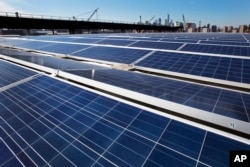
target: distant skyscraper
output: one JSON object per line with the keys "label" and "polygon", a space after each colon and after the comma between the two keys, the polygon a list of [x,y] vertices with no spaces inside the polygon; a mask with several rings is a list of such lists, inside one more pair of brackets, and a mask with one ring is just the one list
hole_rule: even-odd
{"label": "distant skyscraper", "polygon": [[239,29],[239,33],[245,33],[247,30],[247,26],[245,25],[240,25]]}
{"label": "distant skyscraper", "polygon": [[217,26],[215,25],[214,24],[211,28],[211,32],[217,32]]}
{"label": "distant skyscraper", "polygon": [[162,25],[161,18],[159,18],[159,25]]}
{"label": "distant skyscraper", "polygon": [[167,22],[168,27],[170,24],[170,15],[168,13]]}
{"label": "distant skyscraper", "polygon": [[228,32],[232,32],[233,30],[233,26],[228,26]]}
{"label": "distant skyscraper", "polygon": [[166,18],[165,21],[165,26],[168,26],[168,22]]}
{"label": "distant skyscraper", "polygon": [[222,32],[228,32],[228,27],[226,26],[224,26],[222,30]]}

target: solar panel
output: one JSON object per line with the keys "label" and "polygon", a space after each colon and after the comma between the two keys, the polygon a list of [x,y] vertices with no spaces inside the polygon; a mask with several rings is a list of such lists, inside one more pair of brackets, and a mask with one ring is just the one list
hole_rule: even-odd
{"label": "solar panel", "polygon": [[54,38],[53,41],[57,41],[66,42],[72,42],[76,40],[76,38],[71,38],[70,36],[66,36],[64,37]]}
{"label": "solar panel", "polygon": [[179,48],[179,47],[183,45],[183,43],[175,43],[159,42],[153,42],[143,41],[139,41],[129,46],[134,47],[148,48],[155,49],[160,49],[175,50]]}
{"label": "solar panel", "polygon": [[134,65],[138,66],[169,71],[188,74],[206,77],[219,79],[238,82],[243,83],[249,83],[250,73],[248,73],[250,69],[249,63],[249,59],[223,57],[196,55],[180,53],[161,52],[157,51],[148,57]]}
{"label": "solar panel", "polygon": [[[44,56],[40,56],[36,54],[24,55],[20,55],[20,53],[14,53],[10,52],[10,55],[7,57],[18,59],[16,60],[21,60],[36,64],[41,66],[50,68],[54,69],[67,70],[77,69],[78,70],[83,70],[102,69],[106,69],[107,67],[84,63],[71,60],[56,58],[57,57]],[[40,70],[42,70],[41,68]]]}
{"label": "solar panel", "polygon": [[35,41],[29,41],[29,42],[22,44],[16,46],[18,47],[28,49],[37,49],[47,46],[52,45],[55,43],[49,42]]}
{"label": "solar panel", "polygon": [[40,51],[44,51],[49,52],[61,54],[68,54],[84,49],[90,47],[89,45],[72,44],[58,43],[56,44],[55,44],[47,46],[40,48],[39,49]]}
{"label": "solar panel", "polygon": [[196,52],[209,53],[220,54],[227,55],[244,56],[249,56],[250,54],[250,47],[231,46],[225,46],[211,45],[193,44],[187,44],[180,50],[183,51]]}
{"label": "solar panel", "polygon": [[[157,77],[136,73],[124,71],[116,70],[99,70],[91,71],[73,70],[68,72],[72,74],[87,78],[119,87],[162,99],[184,105],[196,108],[228,117],[236,119],[247,122],[249,122],[249,109],[245,108],[243,104],[250,102],[250,95],[242,93],[205,86],[190,83],[169,79]],[[244,95],[244,99],[240,97]]]}
{"label": "solar panel", "polygon": [[[11,38],[0,38],[0,45],[15,46],[33,49],[42,49],[46,52],[53,52],[62,54],[79,53],[79,57],[75,55],[71,55],[66,59],[44,56],[25,51],[11,50],[11,48],[0,48],[0,53],[10,56],[0,56],[4,61],[0,60],[0,83],[3,83],[4,88],[0,85],[0,166],[170,166],[229,166],[229,151],[234,150],[250,150],[249,140],[250,96],[248,91],[250,80],[250,59],[244,57],[189,54],[183,51],[175,51],[171,53],[155,50],[164,48],[168,40],[179,41],[180,46],[168,46],[170,50],[180,49],[186,43],[203,40],[215,43],[205,48],[196,48],[197,52],[212,52],[218,54],[233,54],[246,55],[250,52],[237,45],[246,44],[249,34],[193,33],[151,33],[129,34],[94,34],[88,35],[38,36]],[[185,76],[213,82],[218,80],[222,87],[228,84],[245,85],[245,89],[235,90],[224,88],[202,84],[139,73],[132,71],[116,70],[100,66],[76,62],[79,58],[94,62],[98,61],[104,63],[110,62],[132,64],[131,68],[170,73],[172,75]],[[42,71],[47,67],[61,70],[51,70],[45,71],[53,76],[29,71],[27,66]],[[124,47],[128,41],[133,42],[138,41],[142,48]],[[25,65],[25,68],[7,62],[7,60]],[[236,46],[221,46],[229,43]],[[89,47],[82,50],[81,45]],[[89,87],[78,86],[79,83]],[[119,68],[124,66],[114,66]],[[82,45],[78,43],[87,43]]]}
{"label": "solar panel", "polygon": [[13,47],[23,44],[30,42],[26,40],[19,40],[15,38],[0,38],[1,39],[0,44],[3,46],[8,46]]}
{"label": "solar panel", "polygon": [[231,45],[246,46],[250,46],[250,43],[244,42],[239,42],[231,41],[233,42],[227,41],[200,41],[200,43],[205,44],[209,44],[224,45]]}
{"label": "solar panel", "polygon": [[96,46],[85,50],[77,52],[72,54],[72,56],[76,56],[78,57],[94,59],[99,60],[107,61],[112,62],[129,64],[144,56],[145,55],[151,51],[136,49],[122,48],[108,47],[100,46]]}
{"label": "solar panel", "polygon": [[104,39],[106,40],[102,40],[98,42],[97,43],[97,44],[112,45],[122,46],[126,46],[134,42],[135,41],[129,40],[118,40]]}
{"label": "solar panel", "polygon": [[[250,146],[242,142],[230,139],[187,124],[152,113],[142,109],[86,90],[46,76],[41,76],[0,93],[0,114],[1,127],[0,132],[1,137],[0,148],[1,152],[0,165],[3,166],[9,164],[16,166],[21,163],[25,166],[138,166],[165,166],[170,165],[185,166],[210,165],[217,164],[228,166],[229,150],[240,149],[245,150],[249,150]],[[211,161],[216,152],[220,152],[224,156],[218,156]],[[13,157],[7,149],[7,146],[15,155]],[[208,151],[214,150],[213,155]],[[8,99],[8,103],[3,102]],[[223,140],[223,144],[219,143]]]}
{"label": "solar panel", "polygon": [[196,43],[200,40],[185,39],[161,39],[161,41],[171,42],[175,42],[188,43]]}
{"label": "solar panel", "polygon": [[35,72],[24,68],[23,68],[19,66],[14,65],[4,61],[0,60],[0,88],[16,82],[21,80],[32,76],[38,73]]}
{"label": "solar panel", "polygon": [[102,38],[77,38],[78,39],[74,40],[74,43],[94,43],[98,41],[102,40]]}
{"label": "solar panel", "polygon": [[[1,154],[0,161],[1,167],[2,165],[5,166],[23,166],[23,164],[21,164],[21,163],[18,159],[18,157],[17,159],[11,150],[10,150],[6,144],[2,139],[3,138],[0,138],[0,150]],[[1,132],[1,128],[0,131],[1,134],[2,134]],[[1,137],[2,137],[2,135],[1,136],[0,134]],[[3,153],[5,154],[2,154]]]}

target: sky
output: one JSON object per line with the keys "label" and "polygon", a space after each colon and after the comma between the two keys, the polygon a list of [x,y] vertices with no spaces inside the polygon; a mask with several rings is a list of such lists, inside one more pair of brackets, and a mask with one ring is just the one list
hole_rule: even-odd
{"label": "sky", "polygon": [[244,24],[249,25],[250,23],[250,0],[0,0],[0,13],[9,12],[15,12],[32,14],[37,15],[55,16],[70,17],[74,16],[78,18],[88,18],[95,9],[99,8],[97,15],[92,16],[92,19],[126,22],[132,23],[140,21],[140,15],[143,22],[149,20],[154,16],[155,16],[154,20],[160,18],[164,21],[169,13],[170,17],[170,20],[183,22],[182,15],[184,14],[186,22],[193,22],[198,26],[200,20],[202,25],[216,25],[220,27],[227,26],[232,26],[237,27]]}

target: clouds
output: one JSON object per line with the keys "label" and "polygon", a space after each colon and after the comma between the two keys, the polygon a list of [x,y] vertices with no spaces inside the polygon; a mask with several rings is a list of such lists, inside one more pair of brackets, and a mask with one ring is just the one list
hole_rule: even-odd
{"label": "clouds", "polygon": [[16,12],[27,13],[26,10],[23,9],[23,6],[27,5],[27,4],[26,0],[0,0],[0,12],[9,12],[13,13]]}
{"label": "clouds", "polygon": [[12,12],[16,11],[16,8],[7,3],[2,1],[2,3],[0,0],[0,4],[1,10],[0,8],[1,12]]}

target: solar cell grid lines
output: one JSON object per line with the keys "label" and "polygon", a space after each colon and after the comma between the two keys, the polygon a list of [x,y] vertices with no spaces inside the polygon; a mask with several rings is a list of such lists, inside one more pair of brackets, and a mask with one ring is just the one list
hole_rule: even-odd
{"label": "solar cell grid lines", "polygon": [[[0,146],[1,150],[6,150],[6,143],[14,153],[4,152],[4,158],[0,160],[0,165],[13,164],[17,165],[21,163],[25,166],[40,166],[49,165],[56,166],[60,165],[77,166],[81,165],[88,166],[92,165],[117,166],[131,165],[132,166],[145,166],[155,164],[166,166],[171,161],[173,165],[189,165],[194,166],[198,164],[208,165],[221,164],[227,166],[229,162],[224,158],[220,158],[210,161],[214,154],[209,154],[209,149],[214,149],[215,152],[219,151],[225,155],[229,155],[229,149],[249,149],[249,145],[220,136],[193,126],[189,125],[164,117],[152,113],[141,109],[71,85],[46,76],[41,76],[30,81],[0,93],[0,101],[8,99],[9,103],[0,104],[1,122],[1,127],[0,131],[2,141]],[[215,145],[223,141],[224,145]]]}
{"label": "solar cell grid lines", "polygon": [[105,39],[103,40],[102,40],[98,42],[96,42],[97,44],[112,45],[122,46],[126,46],[130,44],[136,42],[132,40],[119,40],[111,39],[113,40],[109,39]]}
{"label": "solar cell grid lines", "polygon": [[93,34],[5,37],[0,37],[0,153],[0,166],[172,166],[229,166],[229,154],[231,150],[250,150],[249,136],[250,110],[250,98],[249,89],[250,81],[249,34],[205,33],[118,33],[114,34]]}
{"label": "solar cell grid lines", "polygon": [[212,44],[219,45],[217,44],[222,45],[231,45],[246,46],[250,46],[250,43],[246,42],[239,42],[231,41],[233,42],[227,41],[200,41],[200,43],[208,44]]}
{"label": "solar cell grid lines", "polygon": [[78,57],[94,59],[113,62],[119,63],[130,64],[150,52],[150,51],[138,49],[123,48],[109,47],[99,46],[95,46],[88,49],[74,53],[73,52],[72,56],[76,56]]}
{"label": "solar cell grid lines", "polygon": [[244,56],[245,56],[249,57],[250,53],[250,47],[234,46],[227,46],[213,45],[191,44],[187,44],[180,50],[183,51],[195,52],[210,53],[226,55]]}
{"label": "solar cell grid lines", "polygon": [[33,49],[33,50],[41,48],[47,46],[55,44],[51,42],[36,41],[30,41],[26,43],[23,43],[16,45],[18,47],[28,49]]}
{"label": "solar cell grid lines", "polygon": [[61,54],[68,54],[79,51],[80,50],[90,47],[89,45],[72,44],[65,43],[57,43],[59,44],[55,44],[47,46],[40,48],[39,49],[40,51],[44,51],[49,52]]}
{"label": "solar cell grid lines", "polygon": [[74,43],[95,43],[101,40],[104,40],[101,38],[76,38],[74,41]]}
{"label": "solar cell grid lines", "polygon": [[174,50],[178,49],[179,47],[183,45],[183,43],[176,43],[160,42],[153,42],[143,41],[139,41],[135,43],[129,46],[132,47],[139,47],[144,48],[159,49]]}
{"label": "solar cell grid lines", "polygon": [[[249,117],[249,109],[244,107],[244,103],[248,103],[250,100],[250,95],[242,93],[216,88],[208,87],[176,80],[162,78],[145,75],[137,73],[120,71],[121,70],[98,70],[93,73],[90,69],[89,71],[83,70],[70,70],[69,73],[87,78],[119,87],[137,92],[169,101],[200,109],[206,111],[215,113],[221,115],[244,121],[245,122],[250,122]],[[244,95],[244,100],[240,97]],[[223,110],[225,112],[220,112]]]}
{"label": "solar cell grid lines", "polygon": [[32,76],[38,73],[35,72],[15,65],[14,65],[1,60],[0,61],[0,72],[1,70],[0,77],[0,88],[21,80]]}
{"label": "solar cell grid lines", "polygon": [[163,70],[200,76],[225,80],[238,82],[243,83],[249,83],[249,76],[250,78],[249,69],[249,59],[236,58],[211,56],[199,55],[179,53],[161,52],[156,52],[151,55],[143,60],[134,65],[139,66],[146,67]]}
{"label": "solar cell grid lines", "polygon": [[9,38],[11,39],[5,38],[5,39],[1,39],[0,42],[1,45],[6,46],[14,47],[19,45],[24,44],[30,41],[24,40],[18,40],[14,38]]}

